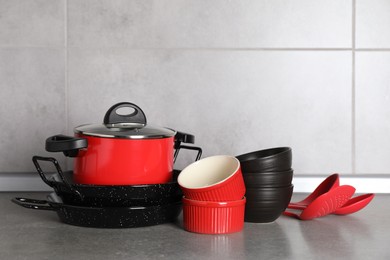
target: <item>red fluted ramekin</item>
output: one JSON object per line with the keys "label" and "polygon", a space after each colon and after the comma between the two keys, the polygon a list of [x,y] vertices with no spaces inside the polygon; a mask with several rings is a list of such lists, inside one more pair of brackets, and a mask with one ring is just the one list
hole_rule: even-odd
{"label": "red fluted ramekin", "polygon": [[225,155],[218,155],[216,156],[211,156],[195,162],[184,168],[178,177],[178,182],[183,192],[184,196],[188,199],[202,201],[225,201],[233,201],[242,199],[244,197],[246,189],[241,170],[240,163],[236,157]]}
{"label": "red fluted ramekin", "polygon": [[245,205],[246,201],[245,197],[239,200],[234,201],[222,202],[201,201],[191,200],[183,197],[183,221],[184,229],[191,232],[206,234],[222,234],[238,232],[242,230],[244,225],[244,221]]}

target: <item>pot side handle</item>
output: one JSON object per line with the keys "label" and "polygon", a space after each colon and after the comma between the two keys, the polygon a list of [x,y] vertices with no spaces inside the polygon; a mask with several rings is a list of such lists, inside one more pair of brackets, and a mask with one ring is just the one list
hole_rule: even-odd
{"label": "pot side handle", "polygon": [[88,147],[88,143],[87,139],[83,138],[79,138],[58,134],[60,135],[55,135],[50,137],[46,139],[45,149],[49,152],[63,152],[65,156],[72,157],[77,157],[78,153],[80,149],[83,149]]}
{"label": "pot side handle", "polygon": [[195,136],[187,133],[177,131],[175,137],[175,143],[178,142],[189,143],[194,144],[195,142]]}

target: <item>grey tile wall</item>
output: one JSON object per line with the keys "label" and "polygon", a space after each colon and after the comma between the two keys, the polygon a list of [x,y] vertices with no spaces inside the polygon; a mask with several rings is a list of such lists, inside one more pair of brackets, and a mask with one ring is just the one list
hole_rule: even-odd
{"label": "grey tile wall", "polygon": [[390,48],[390,31],[388,28],[390,24],[390,5],[389,1],[385,0],[356,0],[356,48]]}
{"label": "grey tile wall", "polygon": [[[150,122],[193,133],[196,135],[198,143],[205,147],[205,156],[217,154],[239,154],[266,147],[289,145],[294,147],[294,165],[305,172],[333,171],[337,164],[338,171],[351,172],[351,75],[351,54],[346,52],[216,51],[160,50],[151,52],[142,50],[108,50],[84,51],[73,50],[69,58],[69,101],[72,105],[69,108],[70,125],[77,125],[90,120],[100,123],[105,112],[111,104],[121,100],[131,100],[143,107]],[[84,99],[91,93],[99,97],[99,103],[93,98]],[[326,154],[327,160],[321,158]],[[331,160],[334,165],[327,163]]]}
{"label": "grey tile wall", "polygon": [[357,55],[357,63],[356,72],[357,76],[356,93],[356,148],[357,146],[356,160],[357,172],[362,173],[368,172],[381,173],[389,173],[390,163],[389,157],[390,153],[390,140],[389,136],[390,122],[390,75],[389,71],[390,65],[390,52],[362,52]]}
{"label": "grey tile wall", "polygon": [[42,154],[44,151],[44,140],[52,133],[64,131],[66,126],[64,119],[66,114],[65,110],[64,63],[64,50],[35,48],[0,48],[0,87],[2,91],[2,100],[0,104],[0,113],[2,134],[1,141],[0,159],[1,171],[31,171],[32,167],[31,154]]}
{"label": "grey tile wall", "polygon": [[[0,45],[1,127],[4,133],[0,138],[0,172],[34,171],[31,161],[32,154],[44,154],[44,139],[60,132],[72,135],[72,128],[80,124],[101,122],[105,112],[110,106],[119,101],[132,101],[143,108],[151,124],[166,126],[195,134],[198,145],[203,147],[204,156],[219,154],[237,154],[277,146],[292,146],[294,155],[293,164],[296,173],[328,174],[332,172],[351,173],[390,173],[388,162],[383,161],[389,154],[385,140],[390,127],[386,120],[389,114],[386,101],[388,97],[388,75],[390,38],[387,32],[386,13],[390,6],[389,1],[341,0],[261,1],[152,0],[76,1],[0,0]],[[191,153],[184,153],[177,167],[182,168],[193,160]],[[63,156],[55,154],[64,163]],[[375,134],[370,133],[375,124]]]}
{"label": "grey tile wall", "polygon": [[388,174],[390,164],[388,159],[390,155],[389,142],[388,134],[390,130],[390,108],[389,104],[390,98],[390,75],[389,71],[390,61],[390,33],[388,29],[390,22],[390,2],[385,0],[377,0],[373,1],[359,0],[356,3],[356,47],[360,49],[356,54],[356,165],[356,173],[375,173]]}
{"label": "grey tile wall", "polygon": [[65,21],[65,0],[0,0],[0,46],[9,46],[13,47],[17,46],[46,47],[63,47],[65,35],[64,31]]}
{"label": "grey tile wall", "polygon": [[163,0],[157,1],[143,0],[129,1],[125,0],[105,1],[86,0],[86,1],[68,0],[69,34],[69,46],[97,47],[164,48],[224,48],[295,47],[301,48],[308,47],[312,48],[325,47],[350,47],[352,39],[352,1],[339,1],[335,0],[317,1],[305,0],[297,1],[275,0],[271,1],[263,0],[226,1],[222,0]]}
{"label": "grey tile wall", "polygon": [[[66,104],[66,73],[65,24],[65,0],[32,0],[0,0],[0,87],[1,91],[0,116],[1,120],[0,125],[1,130],[0,145],[0,172],[27,172],[35,171],[31,159],[33,155],[48,155],[44,149],[44,140],[53,133],[65,132],[67,119]],[[61,156],[55,155],[60,161],[65,162]]]}

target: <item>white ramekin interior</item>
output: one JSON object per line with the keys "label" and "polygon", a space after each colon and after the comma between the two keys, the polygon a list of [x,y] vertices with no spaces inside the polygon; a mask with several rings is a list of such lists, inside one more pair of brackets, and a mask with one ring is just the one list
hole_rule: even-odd
{"label": "white ramekin interior", "polygon": [[182,187],[189,188],[203,188],[217,184],[227,179],[235,173],[239,169],[240,165],[239,161],[235,157],[226,155],[218,155],[205,158],[191,164],[184,169],[183,169],[178,178],[178,182]]}

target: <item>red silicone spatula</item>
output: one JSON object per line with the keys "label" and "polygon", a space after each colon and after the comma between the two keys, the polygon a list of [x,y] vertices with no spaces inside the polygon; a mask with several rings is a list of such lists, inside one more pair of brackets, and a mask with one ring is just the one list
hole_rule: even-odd
{"label": "red silicone spatula", "polygon": [[337,209],[333,214],[341,215],[345,215],[354,213],[362,209],[369,204],[374,197],[375,195],[372,193],[368,193],[370,194],[365,194],[352,198],[346,202],[343,206]]}
{"label": "red silicone spatula", "polygon": [[301,209],[303,209],[302,206],[306,207],[308,205],[318,197],[334,188],[339,186],[339,174],[336,173],[329,176],[322,182],[319,185],[310,195],[301,201],[297,202],[291,202],[288,206],[288,208]]}
{"label": "red silicone spatula", "polygon": [[341,185],[343,186],[336,187],[314,199],[299,215],[295,213],[287,211],[283,213],[284,215],[297,218],[303,220],[309,220],[320,217],[330,214],[334,212],[345,204],[353,195],[355,191],[354,187],[347,185]]}
{"label": "red silicone spatula", "polygon": [[[369,204],[374,197],[375,195],[372,193],[368,193],[370,194],[365,194],[352,198],[346,202],[343,206],[339,208],[334,212],[332,214],[342,215],[346,215],[354,213],[362,209]],[[292,205],[287,208],[294,209],[298,209],[303,210],[308,206],[293,205]]]}

